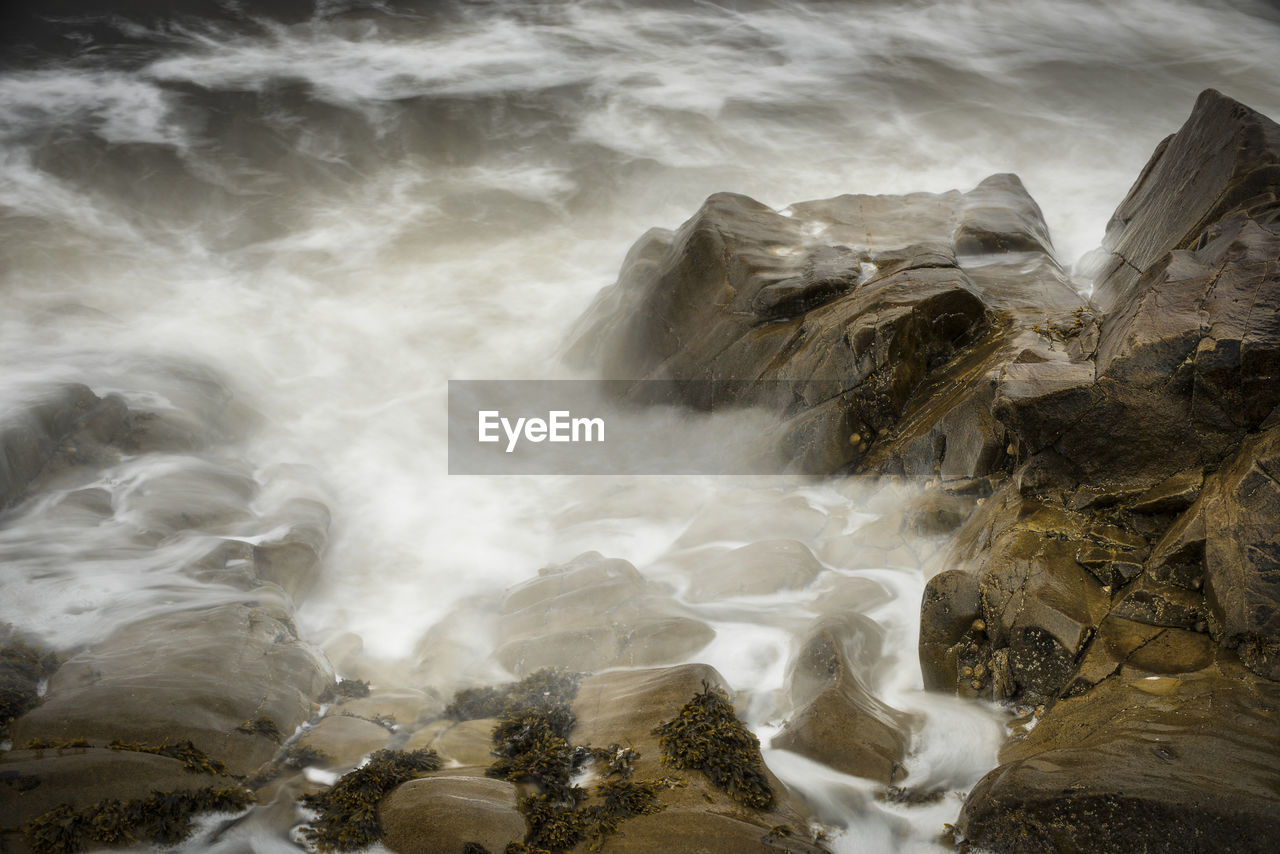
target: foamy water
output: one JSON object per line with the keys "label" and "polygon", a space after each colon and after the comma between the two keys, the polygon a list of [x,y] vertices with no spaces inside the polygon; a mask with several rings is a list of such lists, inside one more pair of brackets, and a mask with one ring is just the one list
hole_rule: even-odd
{"label": "foamy water", "polygon": [[[614,274],[629,244],[651,225],[677,226],[711,191],[740,191],[775,207],[841,193],[968,189],[993,172],[1016,171],[1043,208],[1061,258],[1069,264],[1099,243],[1106,220],[1159,140],[1183,122],[1199,90],[1211,85],[1269,115],[1280,115],[1280,26],[1262,4],[976,0],[960,3],[432,3],[428,12],[357,10],[300,23],[187,21],[173,28],[115,21],[128,50],[90,43],[73,59],[16,61],[0,77],[1,398],[7,412],[54,383],[75,382],[218,430],[203,451],[127,462],[0,518],[0,555],[8,572],[0,617],[65,648],[91,642],[139,612],[232,594],[177,571],[213,534],[156,518],[157,505],[206,506],[230,500],[208,484],[232,471],[253,495],[249,512],[218,536],[272,538],[297,497],[323,500],[334,520],[323,578],[299,611],[299,628],[316,643],[355,632],[371,658],[400,662],[463,597],[491,595],[585,549],[627,559],[680,595],[686,580],[672,566],[692,522],[748,496],[766,508],[806,504],[819,524],[786,532],[815,551],[870,519],[858,490],[721,478],[447,477],[445,381],[566,376],[555,360],[573,321]],[[922,693],[913,648],[922,575],[916,566],[853,571],[829,561],[810,588],[768,598],[688,604],[719,632],[702,656],[749,696],[751,722],[767,734],[794,644],[821,607],[821,587],[855,575],[884,592],[866,612],[886,634],[871,686],[885,703],[926,716],[909,765],[914,781],[961,793],[993,764],[1002,724],[995,710]],[[769,762],[813,799],[824,819],[859,829],[835,841],[839,850],[928,850],[959,797],[912,809],[877,803],[870,786],[774,751]],[[773,536],[728,514],[725,547]],[[109,497],[94,515],[59,511],[88,488]]]}

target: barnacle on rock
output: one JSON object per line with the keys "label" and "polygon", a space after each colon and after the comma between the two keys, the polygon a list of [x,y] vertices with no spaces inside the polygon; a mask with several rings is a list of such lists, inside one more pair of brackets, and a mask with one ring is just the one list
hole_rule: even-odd
{"label": "barnacle on rock", "polygon": [[422,773],[439,769],[442,761],[432,749],[414,751],[380,750],[372,754],[366,764],[343,776],[327,791],[301,797],[303,805],[318,812],[317,818],[303,830],[304,836],[320,851],[350,851],[366,847],[376,842],[381,835],[377,814],[378,803],[396,787]]}
{"label": "barnacle on rock", "polygon": [[738,719],[724,690],[703,681],[703,690],[682,707],[676,717],[659,725],[653,732],[659,736],[663,763],[675,768],[701,771],[717,787],[742,804],[758,809],[767,809],[773,805],[774,796],[764,772],[758,739]]}

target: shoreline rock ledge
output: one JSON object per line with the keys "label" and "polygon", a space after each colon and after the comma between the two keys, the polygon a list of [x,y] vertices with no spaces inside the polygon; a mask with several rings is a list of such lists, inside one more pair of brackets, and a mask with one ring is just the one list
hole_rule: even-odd
{"label": "shoreline rock ledge", "polygon": [[945,548],[928,562],[919,653],[926,686],[1037,710],[966,802],[956,828],[964,844],[996,852],[1270,851],[1280,821],[1280,125],[1212,89],[1201,94],[1183,128],[1161,143],[1107,227],[1104,262],[1089,299],[1080,295],[1055,259],[1040,211],[1014,175],[992,176],[967,193],[837,197],[774,211],[741,195],[717,194],[677,231],[650,230],[629,253],[617,284],[605,289],[584,318],[569,357],[613,379],[697,380],[682,402],[697,407],[743,404],[770,407],[783,417],[778,439],[801,471],[925,476],[959,521]]}

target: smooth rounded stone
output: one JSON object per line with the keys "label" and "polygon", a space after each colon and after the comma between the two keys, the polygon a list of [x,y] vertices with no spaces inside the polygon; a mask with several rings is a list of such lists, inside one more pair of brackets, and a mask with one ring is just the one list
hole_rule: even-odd
{"label": "smooth rounded stone", "polygon": [[676,541],[677,547],[690,548],[725,543],[740,543],[745,540],[779,539],[808,540],[825,529],[827,515],[811,505],[801,496],[766,492],[759,494],[734,495],[727,501],[705,506]]}
{"label": "smooth rounded stone", "polygon": [[435,750],[446,764],[451,761],[463,766],[488,766],[494,762],[492,733],[499,722],[497,718],[486,718],[459,722],[447,721],[434,722],[411,736],[405,748],[409,750],[428,748]]}
{"label": "smooth rounded stone", "polygon": [[1002,764],[980,781],[967,798],[957,826],[968,843],[995,852],[1089,851],[1107,854],[1136,851],[1271,851],[1280,826],[1274,798],[1280,781],[1280,749],[1273,712],[1280,700],[1280,685],[1252,675],[1227,652],[1203,670],[1180,677],[1138,676],[1107,679],[1085,694],[1057,701],[1023,740],[1009,744],[1001,753]]}
{"label": "smooth rounded stone", "polygon": [[772,741],[772,748],[793,751],[847,774],[891,784],[899,783],[906,776],[902,764],[910,736],[912,717],[883,703],[871,694],[858,674],[867,670],[879,655],[883,632],[866,618],[828,618],[820,622],[809,636],[791,668],[788,688],[795,711]]}
{"label": "smooth rounded stone", "polygon": [[15,744],[34,738],[83,738],[104,743],[116,740],[156,743],[187,739],[240,775],[251,772],[275,754],[279,745],[267,735],[239,731],[243,723],[267,716],[284,735],[312,717],[314,699],[335,681],[333,671],[317,649],[298,640],[283,608],[264,604],[260,607],[239,603],[164,613],[122,627],[95,646],[70,658],[50,680],[43,703],[13,723]]}
{"label": "smooth rounded stone", "polygon": [[317,501],[297,498],[290,501],[274,514],[289,525],[282,537],[258,542],[253,551],[254,569],[259,578],[279,585],[297,601],[301,601],[310,591],[318,578],[319,563],[327,547],[330,516],[327,506]]}
{"label": "smooth rounded stone", "polygon": [[300,736],[299,744],[321,751],[331,757],[333,762],[325,763],[332,766],[352,766],[369,754],[386,746],[392,734],[384,727],[367,720],[342,714],[329,714]]}
{"label": "smooth rounded stone", "polygon": [[865,613],[889,601],[893,597],[884,586],[868,578],[852,577],[837,573],[831,573],[820,578],[813,587],[814,600],[812,608],[823,616],[851,613]]}
{"label": "smooth rounded stone", "polygon": [[543,569],[538,578],[514,588],[504,599],[496,627],[497,645],[493,658],[509,671],[521,675],[552,665],[588,672],[615,666],[645,666],[684,660],[705,646],[716,636],[713,629],[691,616],[662,588],[648,582],[631,564],[589,552],[562,566]]}
{"label": "smooth rounded stone", "polygon": [[508,843],[523,840],[526,832],[525,820],[517,808],[517,788],[509,782],[471,776],[432,776],[412,780],[396,788],[379,805],[379,818],[383,831],[382,843],[397,854],[439,854],[443,852],[461,852],[467,843],[477,843],[492,852],[504,851]]}
{"label": "smooth rounded stone", "polygon": [[765,595],[783,590],[803,588],[809,584],[823,571],[823,567],[806,545],[796,540],[779,539],[759,541],[736,549],[711,548],[667,558],[667,562],[676,563],[683,567],[690,577],[690,585],[684,596],[690,601],[705,602],[736,596]]}
{"label": "smooth rounded stone", "polygon": [[17,826],[63,803],[78,807],[86,806],[108,798],[127,800],[147,798],[154,790],[164,792],[236,785],[237,781],[225,776],[191,773],[181,760],[140,752],[99,748],[71,748],[67,749],[14,750],[0,754],[0,824]]}
{"label": "smooth rounded stone", "polygon": [[234,523],[252,519],[249,507],[257,492],[258,484],[248,467],[237,469],[223,460],[216,463],[193,457],[168,460],[163,471],[152,472],[147,478],[145,488],[132,491],[123,496],[118,513],[126,513],[140,526],[167,533],[195,529],[207,532],[226,528]]}
{"label": "smooth rounded stone", "polygon": [[1215,651],[1212,639],[1204,633],[1168,628],[1148,642],[1137,649],[1126,660],[1124,666],[1127,670],[1139,671],[1146,674],[1182,674],[1203,669],[1213,661]]}
{"label": "smooth rounded stone", "polygon": [[[591,671],[620,666],[648,666],[685,660],[710,643],[715,637],[715,630],[699,620],[681,616],[665,616],[652,612],[641,602],[620,612],[608,612],[587,618],[599,623],[561,631],[537,632],[505,642],[494,652],[494,658],[511,672],[522,675],[547,667],[566,667],[577,670]],[[657,600],[660,606],[666,600]]]}
{"label": "smooth rounded stone", "polygon": [[[716,826],[714,815],[728,815],[755,826],[762,835],[778,825],[790,824],[802,839],[809,823],[803,804],[793,800],[785,786],[765,767],[766,774],[775,794],[775,806],[766,812],[741,807],[725,793],[711,786],[705,775],[695,771],[674,772],[660,761],[661,751],[653,728],[677,715],[681,708],[708,685],[728,688],[716,670],[704,664],[687,664],[671,667],[612,671],[583,678],[571,707],[577,722],[571,736],[572,743],[604,747],[613,744],[624,745],[640,753],[633,765],[634,779],[661,779],[677,775],[688,782],[686,787],[662,791],[659,800],[669,808],[655,818],[682,810],[707,817],[708,827]],[[629,838],[636,818],[623,823],[622,830]],[[609,848],[622,839],[622,833],[609,841]],[[654,823],[644,823],[637,828],[654,827]],[[811,847],[785,850],[810,851]],[[663,850],[659,845],[647,850]]]}

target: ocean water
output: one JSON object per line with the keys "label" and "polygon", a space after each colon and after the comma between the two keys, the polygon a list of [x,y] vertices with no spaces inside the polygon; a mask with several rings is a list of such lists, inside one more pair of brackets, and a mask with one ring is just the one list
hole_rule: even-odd
{"label": "ocean water", "polygon": [[[923,694],[914,648],[922,574],[916,565],[848,569],[835,544],[894,503],[860,484],[706,477],[448,477],[445,397],[447,380],[570,377],[558,360],[574,320],[613,277],[629,245],[650,226],[676,227],[713,191],[739,191],[774,207],[845,193],[965,190],[993,172],[1017,172],[1042,208],[1064,266],[1097,246],[1109,216],[1159,141],[1183,122],[1199,90],[1211,86],[1272,116],[1280,115],[1280,18],[1267,3],[1172,0],[963,0],[959,2],[529,2],[149,4],[140,0],[12,11],[0,66],[0,404],[11,413],[55,384],[75,381],[198,426],[209,442],[201,451],[141,457],[0,515],[1,617],[67,651],[91,643],[131,616],[230,595],[179,571],[216,536],[269,541],[302,501],[323,501],[332,517],[324,574],[298,611],[299,630],[319,645],[359,636],[366,658],[391,674],[413,673],[425,635],[471,597],[490,596],[586,549],[625,559],[684,596],[680,553],[786,535],[807,544],[824,568],[812,586],[783,594],[691,604],[718,632],[701,656],[744,693],[751,722],[765,738],[777,727],[787,659],[823,604],[824,585],[859,578],[878,590],[859,609],[885,632],[865,678],[882,701],[922,716],[908,764],[913,784],[948,794],[923,808],[880,803],[871,786],[775,750],[770,765],[810,798],[841,851],[931,851],[968,787],[993,766],[1005,715],[1000,709]],[[173,521],[173,507],[207,510],[249,500],[246,513],[206,525]],[[483,631],[476,630],[472,657],[440,672],[441,691],[489,653]],[[107,509],[89,515],[66,511],[79,489],[107,495]]]}

